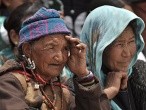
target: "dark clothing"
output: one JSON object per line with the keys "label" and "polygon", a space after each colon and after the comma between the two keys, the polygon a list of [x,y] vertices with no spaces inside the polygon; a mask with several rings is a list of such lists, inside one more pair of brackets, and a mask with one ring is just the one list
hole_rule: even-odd
{"label": "dark clothing", "polygon": [[138,60],[134,66],[133,69],[133,73],[130,79],[131,90],[133,94],[133,97],[135,102],[136,110],[146,110],[146,62],[142,61],[143,60]]}
{"label": "dark clothing", "polygon": [[138,60],[135,65],[134,65],[132,74],[129,78],[128,83],[128,89],[127,89],[124,91],[120,91],[116,97],[115,96],[114,100],[119,106],[122,110],[146,110],[146,62],[139,60]]}
{"label": "dark clothing", "polygon": [[113,100],[117,103],[115,104],[119,104],[117,105],[123,110],[139,110],[135,108],[135,105],[132,92],[131,89],[129,82],[130,84],[129,80],[128,82],[127,89],[125,90],[121,90],[116,96]]}
{"label": "dark clothing", "polygon": [[[34,85],[35,81],[31,79],[31,81],[26,81],[27,88],[24,87],[24,84],[22,84],[22,78],[21,80],[13,74],[20,74],[18,73],[14,73],[14,70],[20,70],[21,68],[19,67],[20,65],[14,62],[8,61],[4,64],[4,66],[0,68],[1,75],[0,78],[0,109],[3,110],[33,110],[30,108],[34,108],[34,110],[51,110],[43,103],[47,100],[43,99],[45,101],[43,101],[39,99],[43,97],[38,97],[43,95],[42,94],[40,95],[40,88],[35,90]],[[107,97],[103,92],[99,84],[99,81],[95,78],[96,82],[95,80],[96,83],[90,87],[90,89],[83,86],[76,81],[74,78],[75,94],[76,92],[75,99],[74,101],[74,97],[71,91],[64,87],[54,86],[54,88],[56,95],[56,100],[55,107],[56,105],[59,109],[61,105],[60,101],[61,102],[63,102],[63,110],[110,110],[109,102],[108,101]],[[50,89],[50,85],[48,84],[44,85],[43,86],[44,91],[51,100],[53,99],[52,97],[52,93]],[[37,100],[28,100],[29,97],[33,98],[32,97]],[[62,90],[62,99],[60,95]],[[75,101],[76,103],[76,109],[75,106]],[[23,75],[21,74],[21,76],[25,76]],[[31,103],[34,102],[33,104]]]}

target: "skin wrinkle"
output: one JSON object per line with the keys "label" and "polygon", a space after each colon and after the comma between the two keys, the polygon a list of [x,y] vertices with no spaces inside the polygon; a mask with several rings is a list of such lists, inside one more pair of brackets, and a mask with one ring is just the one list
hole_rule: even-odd
{"label": "skin wrinkle", "polygon": [[118,39],[117,39],[110,45],[106,48],[103,54],[103,65],[107,67],[109,69],[113,71],[123,71],[127,72],[128,68],[128,66],[130,63],[136,51],[136,49],[135,36],[131,27],[127,27],[123,32]]}
{"label": "skin wrinkle", "polygon": [[[58,34],[57,35],[53,36],[55,35],[47,35],[50,37],[44,37],[44,38],[39,40],[33,44],[33,46],[32,51],[33,49],[32,55],[34,62],[40,67],[37,67],[37,70],[39,73],[43,73],[44,78],[45,77],[52,76],[48,78],[54,77],[54,76],[58,75],[59,72],[60,73],[64,66],[67,61],[68,57],[68,42],[65,40],[64,35]],[[43,60],[42,67],[40,63],[42,62]],[[43,51],[41,53],[37,52],[39,51]],[[59,69],[58,72],[57,71],[57,69]],[[52,75],[52,71],[54,72]],[[42,61],[40,61],[41,59]],[[47,72],[48,71],[50,72]]]}

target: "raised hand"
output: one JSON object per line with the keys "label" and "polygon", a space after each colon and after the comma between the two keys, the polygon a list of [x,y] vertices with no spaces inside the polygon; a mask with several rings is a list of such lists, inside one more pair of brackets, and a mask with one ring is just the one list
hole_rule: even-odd
{"label": "raised hand", "polygon": [[126,72],[119,71],[121,72],[109,72],[106,79],[106,83],[104,91],[107,95],[109,99],[111,99],[115,97],[118,93],[120,89],[124,89],[128,87],[127,86],[128,77]]}
{"label": "raised hand", "polygon": [[87,75],[88,73],[89,75],[89,71],[87,70],[86,63],[86,46],[83,42],[82,44],[78,38],[74,38],[70,36],[65,36],[65,38],[69,41],[70,45],[70,54],[67,64],[71,71],[79,77],[82,77]]}

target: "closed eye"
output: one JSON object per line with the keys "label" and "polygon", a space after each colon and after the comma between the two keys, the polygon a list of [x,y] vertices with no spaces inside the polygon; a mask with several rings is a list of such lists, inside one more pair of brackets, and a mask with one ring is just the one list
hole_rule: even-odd
{"label": "closed eye", "polygon": [[48,45],[41,50],[47,50],[54,49],[54,46],[52,45]]}
{"label": "closed eye", "polygon": [[117,43],[113,46],[118,47],[123,47],[124,44],[122,43]]}
{"label": "closed eye", "polygon": [[135,40],[134,39],[129,42],[130,43],[135,43]]}

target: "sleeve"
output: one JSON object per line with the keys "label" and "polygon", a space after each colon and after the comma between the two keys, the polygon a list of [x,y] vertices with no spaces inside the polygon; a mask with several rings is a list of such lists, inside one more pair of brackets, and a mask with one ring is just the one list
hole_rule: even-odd
{"label": "sleeve", "polygon": [[19,81],[10,73],[6,74],[5,74],[1,76],[0,77],[0,109],[3,110],[28,110],[29,108],[27,104],[25,102],[25,94]]}
{"label": "sleeve", "polygon": [[[103,91],[97,78],[95,76],[94,78],[94,82],[91,86],[90,84],[90,88],[88,85],[87,87],[83,85],[76,80],[76,78],[74,78],[74,84],[75,94],[76,94],[75,96],[76,110],[111,110],[110,106],[109,101],[106,94]],[[84,79],[83,79],[84,81],[86,80]],[[93,78],[88,78],[91,79]],[[84,83],[85,85],[85,82]]]}
{"label": "sleeve", "polygon": [[130,86],[133,96],[134,100],[137,110],[146,110],[146,62],[142,61],[143,60],[138,60],[134,66],[133,65],[132,75],[131,75],[129,80]]}

